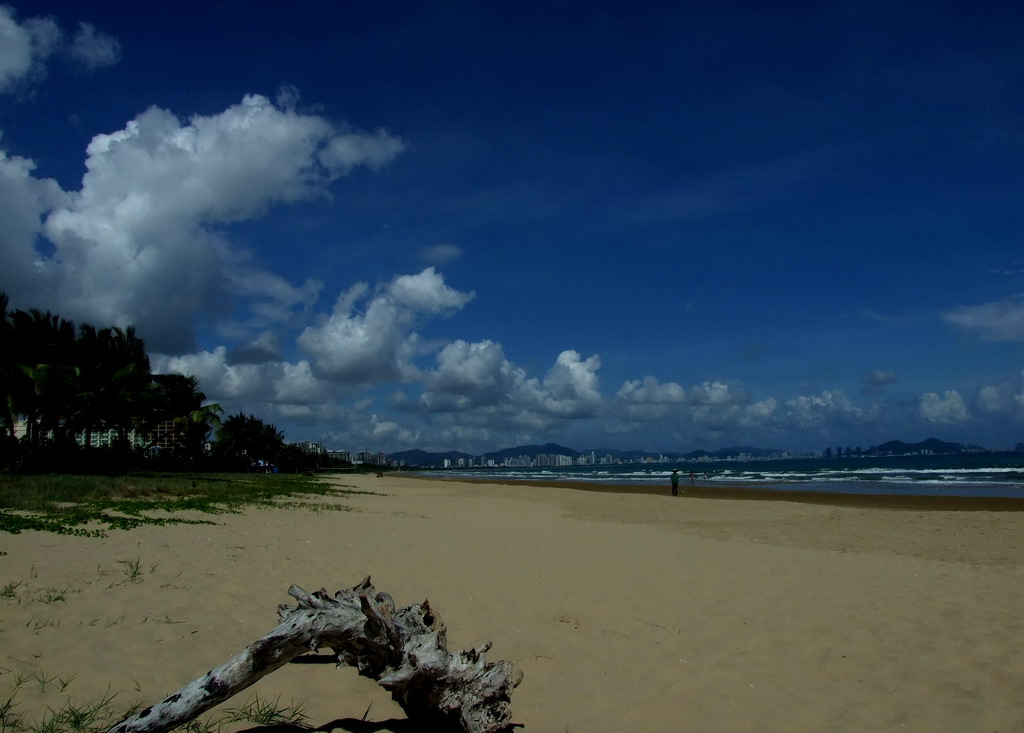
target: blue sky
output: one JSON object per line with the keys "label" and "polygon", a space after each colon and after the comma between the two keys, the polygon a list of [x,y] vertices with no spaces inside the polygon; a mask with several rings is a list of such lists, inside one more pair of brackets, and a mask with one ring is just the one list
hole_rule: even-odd
{"label": "blue sky", "polygon": [[884,3],[380,3],[228,2],[166,4],[15,2],[0,7],[0,284],[17,308],[44,307],[82,323],[136,325],[159,368],[196,374],[210,399],[275,423],[288,437],[351,450],[452,449],[476,453],[523,443],[676,451],[739,445],[807,449],[937,437],[1003,447],[1024,440],[1024,198],[1024,15],[1010,3]]}

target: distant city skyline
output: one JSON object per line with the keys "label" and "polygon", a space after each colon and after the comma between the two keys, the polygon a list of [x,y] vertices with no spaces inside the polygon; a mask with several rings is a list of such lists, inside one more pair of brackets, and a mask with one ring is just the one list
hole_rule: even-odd
{"label": "distant city skyline", "polygon": [[755,446],[736,446],[711,450],[653,452],[604,448],[588,448],[580,450],[554,444],[509,447],[482,454],[474,454],[456,450],[430,452],[414,449],[388,454],[382,451],[352,451],[341,449],[330,449],[319,443],[308,441],[293,444],[307,453],[323,455],[349,462],[398,467],[409,465],[430,465],[447,468],[482,467],[544,467],[618,465],[640,463],[656,464],[678,462],[719,462],[859,458],[878,458],[913,455],[922,456],[961,453],[1024,453],[1024,441],[1010,446],[988,447],[973,443],[957,443],[929,438],[914,444],[894,439],[867,446],[827,446],[820,450],[791,451]]}
{"label": "distant city skyline", "polygon": [[229,1],[167,5],[13,0],[0,6],[0,278],[12,308],[50,310],[82,324],[136,326],[158,371],[194,374],[210,400],[275,424],[291,440],[387,452],[459,448],[475,455],[517,444],[626,445],[653,452],[733,445],[767,445],[794,452],[868,443],[879,434],[1009,446],[1024,440],[1024,148],[1021,144],[1024,16],[1013,4],[978,6],[920,3],[753,7],[746,3],[282,4]]}

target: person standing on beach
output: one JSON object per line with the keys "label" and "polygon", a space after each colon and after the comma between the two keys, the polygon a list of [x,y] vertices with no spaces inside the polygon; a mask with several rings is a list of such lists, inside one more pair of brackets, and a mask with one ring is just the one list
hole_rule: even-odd
{"label": "person standing on beach", "polygon": [[678,496],[679,476],[677,469],[673,469],[671,475],[670,479],[671,483],[671,488],[672,496]]}

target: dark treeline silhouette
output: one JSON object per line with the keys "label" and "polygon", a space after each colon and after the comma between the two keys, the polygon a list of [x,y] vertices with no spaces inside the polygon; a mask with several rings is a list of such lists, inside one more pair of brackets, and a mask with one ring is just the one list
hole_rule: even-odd
{"label": "dark treeline silhouette", "polygon": [[[36,310],[10,310],[8,296],[0,291],[0,466],[7,472],[83,472],[122,473],[129,469],[176,470],[308,470],[315,459],[286,444],[281,431],[251,415],[236,414],[221,422],[222,409],[216,404],[207,404],[197,377],[178,374],[153,374],[143,339],[137,336],[134,328],[79,326],[57,315]],[[215,441],[208,442],[214,427],[219,427]]]}

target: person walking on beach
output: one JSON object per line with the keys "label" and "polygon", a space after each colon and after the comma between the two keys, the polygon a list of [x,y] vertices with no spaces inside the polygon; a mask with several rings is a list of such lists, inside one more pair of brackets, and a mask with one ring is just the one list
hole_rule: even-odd
{"label": "person walking on beach", "polygon": [[671,484],[671,488],[672,496],[678,496],[679,476],[677,469],[673,469],[670,478]]}

